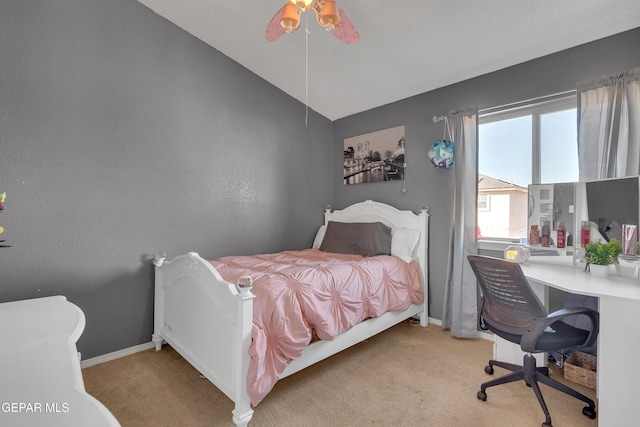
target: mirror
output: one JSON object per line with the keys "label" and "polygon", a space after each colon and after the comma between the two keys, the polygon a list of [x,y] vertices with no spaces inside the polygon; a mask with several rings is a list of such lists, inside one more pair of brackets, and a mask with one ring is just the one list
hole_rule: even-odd
{"label": "mirror", "polygon": [[[534,226],[538,227],[539,233],[541,233],[543,221],[549,221],[551,232],[551,239],[550,246],[556,246],[557,242],[557,231],[560,226],[564,226],[566,230],[566,247],[573,247],[575,224],[575,183],[557,183],[553,184],[537,184],[528,186],[529,198],[529,204],[528,209],[529,213],[528,224],[529,231]],[[564,255],[571,255],[570,251],[561,253]]]}
{"label": "mirror", "polygon": [[[580,221],[589,220],[591,227],[591,240],[601,239],[607,241],[614,237],[622,242],[622,228],[624,224],[640,225],[640,176],[573,183],[561,183],[529,185],[528,218],[528,227],[537,226],[541,234],[543,221],[549,221],[551,232],[551,243],[549,248],[539,245],[533,245],[532,255],[573,255],[573,245],[580,246],[579,235]],[[566,250],[560,250],[556,247],[558,226],[564,224],[567,234]]]}
{"label": "mirror", "polygon": [[[615,238],[622,242],[622,224],[638,224],[639,219],[639,192],[638,177],[630,177],[586,182],[587,217],[591,223],[592,231],[595,227],[599,233],[594,236],[608,242],[611,238]],[[593,231],[590,239],[594,240]]]}

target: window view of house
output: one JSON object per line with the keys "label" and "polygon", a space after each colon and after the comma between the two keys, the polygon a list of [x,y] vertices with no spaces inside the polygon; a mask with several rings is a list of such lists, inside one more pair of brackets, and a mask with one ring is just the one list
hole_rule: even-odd
{"label": "window view of house", "polygon": [[478,182],[478,199],[477,216],[480,233],[483,237],[516,238],[525,237],[527,233],[527,208],[528,192],[526,186],[522,186],[485,175],[479,173]]}
{"label": "window view of house", "polygon": [[522,239],[527,237],[528,205],[528,184],[573,182],[578,180],[578,163],[576,117],[576,99],[574,95],[551,101],[527,105],[481,115],[479,121],[478,152],[478,194],[477,209],[478,235],[485,239]]}

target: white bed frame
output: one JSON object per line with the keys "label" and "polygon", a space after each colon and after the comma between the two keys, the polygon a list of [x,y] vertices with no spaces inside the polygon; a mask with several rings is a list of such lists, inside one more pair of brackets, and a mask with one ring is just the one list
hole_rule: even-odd
{"label": "white bed frame", "polygon": [[[246,427],[253,414],[247,391],[246,382],[250,358],[248,351],[252,338],[253,295],[250,289],[239,292],[235,284],[225,281],[211,264],[193,251],[167,262],[163,256],[155,256],[155,299],[153,340],[158,351],[165,341],[234,402],[233,421],[238,427]],[[420,231],[420,238],[416,251],[416,255],[420,268],[425,304],[411,306],[403,312],[390,312],[376,318],[371,318],[336,337],[333,341],[318,341],[307,347],[299,358],[289,364],[280,378],[290,375],[387,329],[411,317],[419,317],[422,327],[428,324],[428,208],[417,215],[410,211],[402,211],[388,205],[368,200],[334,212],[325,210],[325,225],[331,220],[343,222],[382,222],[389,226],[416,229]]]}

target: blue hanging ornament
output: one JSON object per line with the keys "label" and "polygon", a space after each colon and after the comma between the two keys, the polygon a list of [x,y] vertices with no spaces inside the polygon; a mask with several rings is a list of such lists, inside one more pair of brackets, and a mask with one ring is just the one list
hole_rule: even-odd
{"label": "blue hanging ornament", "polygon": [[451,167],[454,163],[454,142],[446,140],[441,140],[439,141],[433,142],[430,150],[428,154],[429,159],[431,164],[435,167],[442,168],[446,169]]}

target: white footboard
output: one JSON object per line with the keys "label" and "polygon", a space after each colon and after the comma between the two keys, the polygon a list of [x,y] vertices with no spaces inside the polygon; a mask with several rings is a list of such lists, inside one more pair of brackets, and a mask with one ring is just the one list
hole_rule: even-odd
{"label": "white footboard", "polygon": [[153,339],[159,351],[164,340],[235,403],[233,414],[234,423],[239,426],[246,426],[253,414],[247,392],[246,381],[249,363],[249,349],[252,331],[253,301],[254,296],[249,289],[240,294],[235,285],[224,280],[209,262],[200,257],[197,253],[192,252],[169,261],[159,258],[155,259],[155,314]]}

